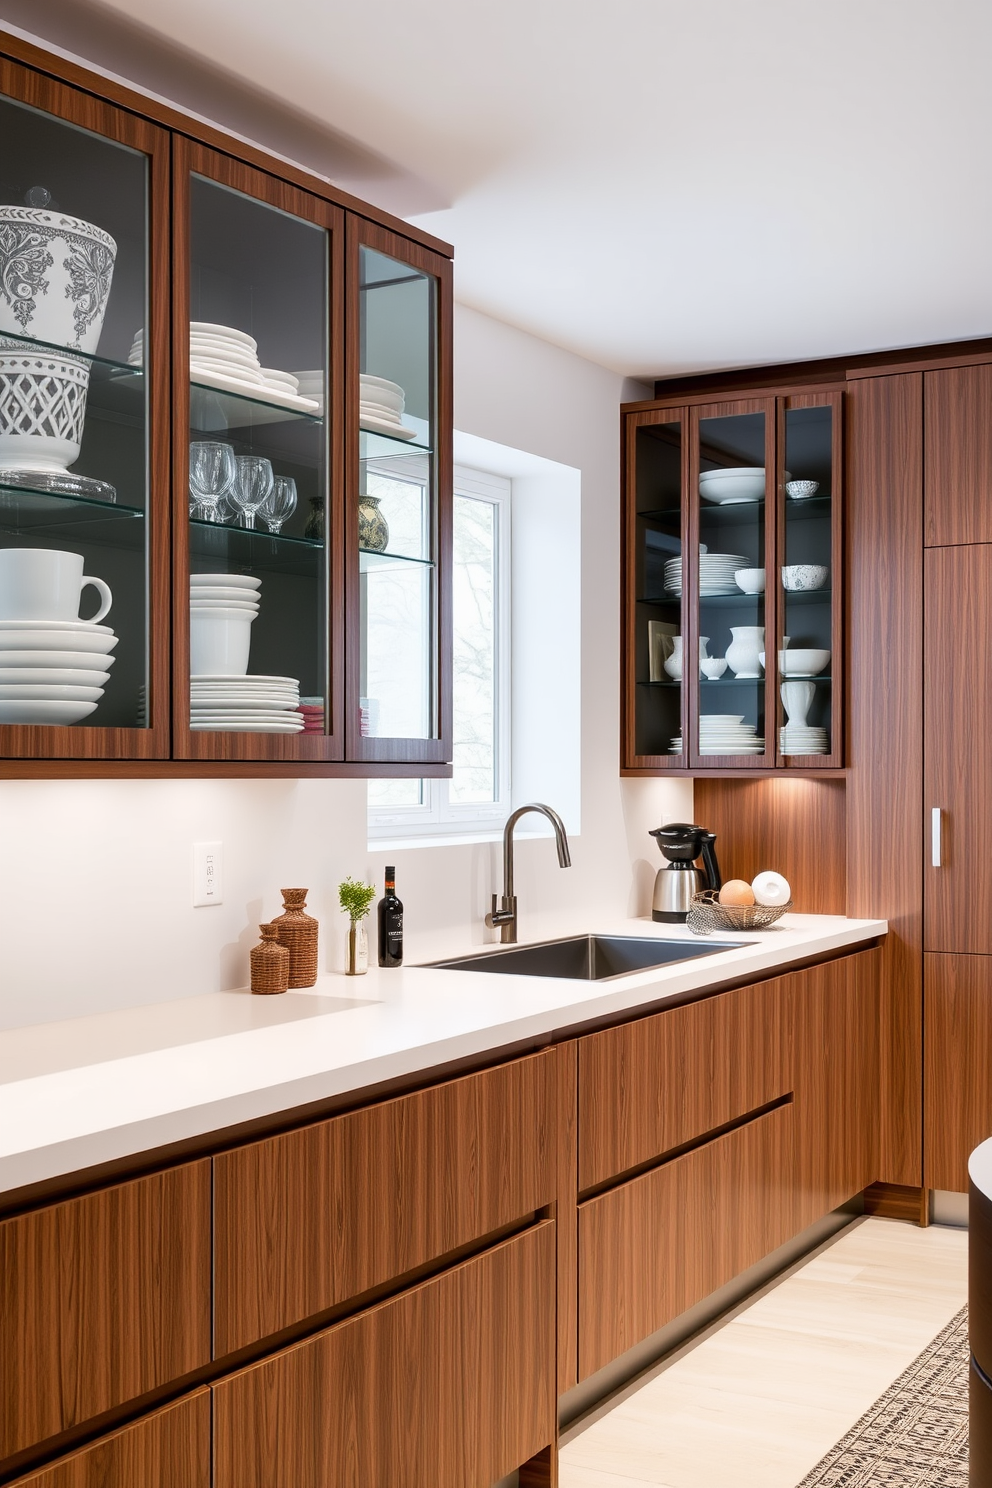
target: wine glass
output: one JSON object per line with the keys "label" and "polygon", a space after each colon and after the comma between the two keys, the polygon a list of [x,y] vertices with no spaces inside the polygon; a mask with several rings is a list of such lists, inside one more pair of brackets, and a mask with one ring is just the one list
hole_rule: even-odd
{"label": "wine glass", "polygon": [[270,533],[278,534],[283,524],[295,511],[297,504],[297,492],[295,479],[278,475],[274,480],[272,489],[261,505],[258,510]]}
{"label": "wine glass", "polygon": [[222,499],[234,486],[236,475],[235,453],[231,445],[214,441],[194,441],[190,443],[189,462],[189,484],[191,499],[190,515],[209,522],[221,521],[219,507]]}
{"label": "wine glass", "polygon": [[272,492],[274,480],[271,462],[265,457],[249,455],[236,457],[237,475],[231,494],[231,503],[240,512],[239,525],[250,530],[255,529],[255,514]]}

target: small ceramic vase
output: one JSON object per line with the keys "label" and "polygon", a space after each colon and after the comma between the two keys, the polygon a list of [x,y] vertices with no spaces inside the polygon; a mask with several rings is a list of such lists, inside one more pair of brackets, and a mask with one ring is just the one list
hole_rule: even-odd
{"label": "small ceramic vase", "polygon": [[346,970],[347,975],[357,975],[366,974],[368,970],[368,941],[366,925],[361,921],[351,920],[348,936],[348,962]]}
{"label": "small ceramic vase", "polygon": [[682,636],[674,636],[672,640],[673,649],[670,655],[666,657],[663,664],[665,672],[673,681],[682,681],[683,657],[682,650],[683,640]]}
{"label": "small ceramic vase", "polygon": [[324,498],[319,496],[309,498],[310,514],[305,525],[304,536],[308,540],[316,542],[323,542],[325,533]]}
{"label": "small ceramic vase", "polygon": [[761,670],[760,655],[764,648],[764,626],[740,626],[731,628],[732,644],[727,648],[726,659],[728,664],[738,677],[743,679],[758,678]]}
{"label": "small ceramic vase", "polygon": [[815,684],[809,681],[791,680],[781,684],[781,695],[790,727],[807,728],[807,715],[815,695]]}
{"label": "small ceramic vase", "polygon": [[290,966],[290,951],[279,943],[279,926],[272,923],[259,925],[262,942],[252,950],[250,955],[251,973],[251,992],[260,995],[272,995],[286,992],[289,986]]}
{"label": "small ceramic vase", "polygon": [[388,548],[389,532],[387,521],[379,508],[379,498],[368,494],[364,494],[359,497],[358,524],[359,547],[368,551],[379,552],[384,551]]}

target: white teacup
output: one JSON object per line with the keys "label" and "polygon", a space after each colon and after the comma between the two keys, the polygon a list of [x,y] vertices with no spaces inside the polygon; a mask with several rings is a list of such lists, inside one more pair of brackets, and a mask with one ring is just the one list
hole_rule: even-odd
{"label": "white teacup", "polygon": [[110,612],[113,594],[104,580],[84,575],[84,558],[77,553],[57,550],[18,548],[1,548],[0,553],[0,620],[78,622],[82,589],[94,586],[102,598],[96,615],[88,617],[86,623],[99,623]]}
{"label": "white teacup", "polygon": [[190,662],[192,675],[246,675],[248,666],[253,614],[212,609],[192,610],[190,621]]}

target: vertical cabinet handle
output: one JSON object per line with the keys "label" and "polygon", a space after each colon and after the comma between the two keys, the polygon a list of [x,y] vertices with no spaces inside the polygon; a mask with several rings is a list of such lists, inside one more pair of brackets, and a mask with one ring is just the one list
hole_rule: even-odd
{"label": "vertical cabinet handle", "polygon": [[933,807],[931,814],[931,861],[934,868],[942,867],[941,852],[941,821],[942,815],[941,808]]}

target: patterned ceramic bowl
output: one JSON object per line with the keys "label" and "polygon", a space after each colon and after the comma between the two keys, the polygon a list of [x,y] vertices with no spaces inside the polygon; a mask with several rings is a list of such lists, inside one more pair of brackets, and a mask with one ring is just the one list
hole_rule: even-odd
{"label": "patterned ceramic bowl", "polygon": [[781,571],[783,587],[790,592],[800,592],[818,590],[824,586],[829,575],[829,569],[825,566],[809,564],[798,564],[783,567]]}
{"label": "patterned ceramic bowl", "polygon": [[796,500],[807,499],[813,496],[819,488],[819,482],[811,480],[791,480],[786,483],[785,489],[788,497]]}

